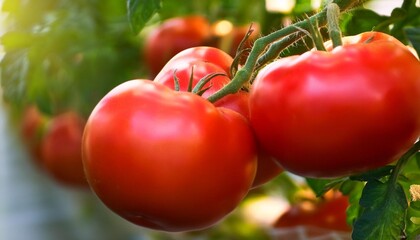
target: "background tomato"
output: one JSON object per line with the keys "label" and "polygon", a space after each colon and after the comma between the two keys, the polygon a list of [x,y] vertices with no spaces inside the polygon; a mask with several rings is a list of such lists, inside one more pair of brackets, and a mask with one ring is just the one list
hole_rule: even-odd
{"label": "background tomato", "polygon": [[351,231],[351,227],[346,223],[346,211],[349,206],[349,202],[348,197],[336,192],[331,195],[318,201],[307,200],[297,203],[292,206],[283,214],[282,214],[274,224],[274,228],[284,228],[302,226],[308,226],[317,227],[323,229],[342,231],[347,232]]}
{"label": "background tomato", "polygon": [[37,106],[33,105],[28,105],[30,106],[26,107],[23,113],[20,128],[20,133],[23,141],[28,150],[30,155],[35,161],[38,166],[41,162],[41,140],[43,136],[44,132],[45,125],[47,121],[47,119],[39,110]]}
{"label": "background tomato", "polygon": [[203,98],[191,93],[174,91],[158,83],[146,80],[132,80],[117,86],[100,101],[89,118],[85,130],[83,144],[83,160],[88,180],[92,188],[101,200],[111,209],[124,218],[136,224],[155,229],[169,231],[185,231],[209,227],[231,212],[247,194],[255,175],[256,165],[256,155],[253,134],[245,118],[234,111],[217,108]]}
{"label": "background tomato", "polygon": [[311,177],[335,177],[353,174],[383,166],[398,159],[416,140],[420,133],[420,63],[404,46],[392,40],[374,37],[370,41],[338,47],[330,52],[311,51],[299,56],[284,58],[270,64],[260,71],[251,89],[250,98],[250,108],[251,122],[261,146],[275,157],[284,168],[299,175]]}
{"label": "background tomato", "polygon": [[[260,27],[258,23],[250,23],[246,25],[236,26],[232,26],[230,31],[218,33],[218,25],[222,25],[226,22],[222,20],[213,24],[212,23],[212,27],[215,37],[211,45],[224,50],[233,57],[235,57],[239,46],[241,42],[244,38],[248,32],[251,27],[252,32],[248,39],[244,42],[243,49],[251,48],[255,40],[259,37],[261,33],[260,31]],[[241,59],[243,64],[246,59],[246,56],[248,56],[248,53],[244,53]]]}
{"label": "background tomato", "polygon": [[75,112],[70,111],[56,116],[51,119],[46,129],[45,135],[41,143],[41,153],[43,166],[47,173],[60,183],[68,186],[79,187],[87,187],[88,185],[85,177],[82,163],[81,144],[84,126],[84,120]]}
{"label": "background tomato", "polygon": [[150,33],[145,40],[144,54],[145,62],[148,66],[153,77],[158,73],[168,60],[172,58],[176,54],[181,51],[188,48],[203,45],[206,40],[210,35],[210,25],[206,18],[196,15],[190,16],[178,17],[165,20],[164,22]]}

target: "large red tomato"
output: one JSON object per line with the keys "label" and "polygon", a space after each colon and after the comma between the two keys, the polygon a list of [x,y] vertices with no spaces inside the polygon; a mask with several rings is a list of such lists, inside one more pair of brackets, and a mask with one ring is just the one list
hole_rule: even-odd
{"label": "large red tomato", "polygon": [[256,168],[256,153],[253,133],[246,119],[232,110],[216,107],[204,99],[194,94],[186,92],[177,92],[158,83],[146,80],[132,80],[117,86],[100,101],[91,114],[86,125],[83,142],[83,160],[87,177],[92,189],[107,206],[122,217],[136,224],[154,229],[168,231],[187,231],[209,227],[220,220],[234,209],[246,195],[254,179]]}
{"label": "large red tomato", "polygon": [[183,17],[172,18],[165,21],[159,26],[156,28],[147,36],[144,48],[145,59],[152,75],[156,75],[166,63],[170,59],[176,54],[181,51],[188,48],[203,45],[208,37],[210,36],[210,24],[203,16],[185,16]]}
{"label": "large red tomato", "polygon": [[87,187],[88,185],[84,173],[82,161],[81,144],[84,127],[84,121],[76,112],[70,111],[54,117],[50,120],[41,143],[41,153],[43,166],[47,173],[60,183],[70,186],[77,187]]}
{"label": "large red tomato", "polygon": [[[348,175],[380,167],[396,160],[416,141],[420,133],[420,62],[397,40],[385,34],[372,32],[357,36],[357,40],[334,49],[329,52],[311,51],[301,55],[281,59],[270,64],[260,71],[251,89],[250,96],[250,119],[258,140],[264,149],[278,160],[285,169],[299,175],[310,177],[336,177]],[[349,41],[344,39],[345,44]]]}
{"label": "large red tomato", "polygon": [[[228,75],[229,65],[232,61],[232,58],[221,50],[210,47],[198,47],[188,49],[181,52],[168,62],[168,63],[156,77],[154,81],[174,89],[174,76],[178,79],[180,91],[187,91],[191,80],[192,88],[204,77],[214,73],[221,73],[226,76],[217,76],[211,79],[203,88],[208,90],[203,93],[202,97],[206,98],[214,93],[230,82]],[[257,187],[267,182],[279,174],[282,170],[277,162],[270,156],[259,148],[258,152],[258,168],[255,179],[253,183],[253,187]],[[238,112],[249,120],[248,98],[249,94],[244,91],[239,91],[238,93],[227,95],[213,104],[218,107],[224,107]]]}

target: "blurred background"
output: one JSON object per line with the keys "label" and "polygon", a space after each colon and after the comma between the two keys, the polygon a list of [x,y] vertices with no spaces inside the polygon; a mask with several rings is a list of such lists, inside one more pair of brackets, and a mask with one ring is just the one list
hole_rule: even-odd
{"label": "blurred background", "polygon": [[[108,210],[89,189],[62,184],[49,174],[39,163],[39,153],[36,149],[41,135],[48,131],[49,124],[57,116],[70,111],[85,119],[101,97],[118,84],[134,78],[152,78],[154,73],[151,68],[156,64],[145,56],[148,36],[164,22],[172,18],[189,15],[200,15],[208,21],[210,37],[203,40],[202,44],[219,47],[230,53],[234,53],[238,43],[232,40],[237,29],[247,29],[252,21],[257,28],[253,37],[266,34],[318,10],[323,2],[312,0],[267,1],[235,0],[225,1],[219,0],[180,2],[172,0],[165,1],[160,12],[153,17],[139,33],[132,32],[127,18],[126,1],[104,0],[2,0],[0,18],[1,47],[0,52],[1,63],[0,114],[0,239],[15,240],[53,240],[128,239],[286,239],[283,231],[275,229],[275,222],[299,199],[314,198],[303,180],[284,172],[265,185],[252,191],[240,207],[216,226],[199,232],[171,234],[147,230],[127,222]],[[378,0],[368,2],[359,14],[346,14],[343,18],[343,30],[346,35],[371,30],[390,18],[392,9],[401,6],[402,0]],[[322,233],[316,230],[311,233],[318,239],[349,239],[349,231],[328,230]],[[288,50],[283,55],[297,54],[311,47],[310,41]],[[297,224],[292,230],[304,239],[311,239]],[[361,16],[367,19],[362,25],[354,19],[354,15]],[[395,29],[392,34],[405,42],[403,34]],[[383,24],[379,30],[391,32],[389,25]],[[39,129],[31,129],[31,121],[39,122]],[[242,40],[243,32],[237,36]],[[33,112],[27,113],[32,106]]]}

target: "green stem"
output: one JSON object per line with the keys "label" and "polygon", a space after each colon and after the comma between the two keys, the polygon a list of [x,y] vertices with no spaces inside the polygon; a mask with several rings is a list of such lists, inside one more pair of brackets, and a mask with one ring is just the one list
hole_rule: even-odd
{"label": "green stem", "polygon": [[268,49],[264,54],[260,56],[257,62],[256,69],[258,69],[262,67],[266,64],[279,56],[283,50],[297,41],[301,39],[306,35],[304,32],[300,31],[295,33],[293,37],[289,36],[287,36],[282,39],[271,44]]}
{"label": "green stem", "polygon": [[[299,31],[299,28],[304,29],[309,29],[307,24],[313,24],[318,22],[319,26],[325,26],[327,22],[327,11],[325,7],[322,11],[312,16],[305,20],[301,21],[281,29],[256,40],[252,49],[243,68],[239,70],[233,78],[231,82],[208,98],[209,102],[214,102],[229,94],[233,94],[240,90],[240,89],[245,83],[250,82],[256,68],[260,56],[265,53],[269,45],[282,39],[283,38]],[[366,0],[334,0],[341,10],[347,10],[361,4]],[[287,47],[280,44],[276,46]],[[277,53],[279,50],[275,49]],[[267,62],[267,59],[263,60]]]}
{"label": "green stem", "polygon": [[420,151],[420,141],[418,141],[399,159],[392,173],[391,178],[391,182],[395,185],[401,172],[403,168],[411,157],[419,151]]}
{"label": "green stem", "polygon": [[[310,36],[317,50],[322,51],[326,51],[326,50],[322,36],[319,30],[319,25],[317,21],[316,20],[314,24],[309,24]],[[328,12],[327,13],[328,15]]]}
{"label": "green stem", "polygon": [[343,44],[342,41],[342,36],[339,24],[340,9],[337,4],[333,3],[329,3],[327,7],[327,15],[328,29],[330,37],[332,41],[333,45],[334,48]]}

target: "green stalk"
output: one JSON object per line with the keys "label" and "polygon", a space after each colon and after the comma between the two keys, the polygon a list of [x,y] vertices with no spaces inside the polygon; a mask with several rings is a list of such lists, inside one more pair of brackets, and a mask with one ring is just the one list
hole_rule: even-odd
{"label": "green stalk", "polygon": [[391,182],[395,185],[397,182],[399,176],[403,168],[411,157],[419,151],[420,151],[420,141],[418,141],[399,159],[392,173],[391,178]]}
{"label": "green stalk", "polygon": [[333,48],[337,47],[342,45],[342,36],[339,24],[340,9],[337,4],[333,3],[329,3],[327,7],[327,18],[329,35],[333,44]]}

